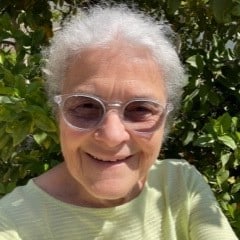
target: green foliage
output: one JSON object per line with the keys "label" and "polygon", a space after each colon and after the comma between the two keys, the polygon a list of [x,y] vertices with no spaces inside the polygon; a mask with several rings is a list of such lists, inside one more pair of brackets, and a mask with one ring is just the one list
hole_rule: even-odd
{"label": "green foliage", "polygon": [[217,160],[213,169],[207,168],[204,171],[208,179],[218,198],[220,204],[231,221],[232,225],[236,228],[239,228],[240,214],[239,204],[240,200],[240,181],[239,174],[240,152],[240,136],[239,119],[236,117],[232,117],[227,113],[226,113],[216,119],[211,119],[203,126],[202,131],[198,138],[193,142],[194,146],[199,146],[199,147],[212,149],[212,158]]}
{"label": "green foliage", "polygon": [[52,36],[52,24],[50,20],[51,14],[50,8],[48,3],[44,1],[35,1],[12,1],[11,3],[2,1],[0,5],[1,9],[0,26],[0,41],[1,45],[0,54],[0,122],[1,126],[0,131],[0,194],[4,194],[10,191],[17,185],[25,183],[28,179],[45,171],[53,165],[59,160],[59,150],[56,124],[51,114],[43,88],[44,81],[40,72],[40,51],[41,47],[48,43],[48,39]]}
{"label": "green foliage", "polygon": [[[179,35],[173,36],[173,41],[182,48],[180,54],[186,67],[189,83],[185,88],[181,112],[174,124],[170,137],[161,154],[165,157],[183,157],[193,164],[205,175],[221,206],[239,237],[240,237],[240,82],[240,0],[140,0],[135,2],[138,7],[152,14],[157,18],[165,19]],[[59,147],[58,132],[43,90],[44,80],[40,71],[41,62],[40,51],[49,41],[54,32],[53,24],[57,21],[60,26],[62,19],[66,18],[75,13],[78,6],[86,7],[99,1],[55,0],[50,1],[38,0],[11,1],[3,0],[0,3],[0,128],[0,195],[11,191],[15,186],[23,184],[30,178],[40,174],[62,160]]]}
{"label": "green foliage", "polygon": [[182,41],[182,49],[181,55],[187,69],[189,83],[185,88],[182,111],[176,121],[165,152],[165,156],[186,158],[198,168],[207,178],[220,204],[239,237],[240,235],[240,140],[240,131],[240,74],[239,69],[240,63],[239,52],[240,34],[239,1],[214,0],[210,1],[199,0],[197,1],[182,1],[177,11],[173,14],[165,14],[175,29],[180,34]]}

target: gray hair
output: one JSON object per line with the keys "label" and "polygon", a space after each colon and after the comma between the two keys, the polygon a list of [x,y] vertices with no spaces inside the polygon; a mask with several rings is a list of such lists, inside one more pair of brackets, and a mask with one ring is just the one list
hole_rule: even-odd
{"label": "gray hair", "polygon": [[43,69],[47,80],[46,86],[50,102],[54,95],[61,93],[61,88],[68,66],[68,60],[76,54],[81,54],[81,51],[92,46],[100,46],[105,45],[113,41],[115,36],[120,33],[123,39],[136,45],[142,46],[150,50],[155,60],[160,66],[163,73],[168,95],[168,102],[172,103],[175,110],[178,110],[183,88],[185,82],[184,71],[175,48],[167,38],[167,32],[165,31],[164,24],[155,20],[149,16],[137,10],[131,10],[125,6],[121,5],[120,6],[106,7],[97,6],[92,8],[87,12],[80,11],[73,19],[64,25],[63,29],[54,35],[51,45],[45,53],[46,60],[46,64]]}

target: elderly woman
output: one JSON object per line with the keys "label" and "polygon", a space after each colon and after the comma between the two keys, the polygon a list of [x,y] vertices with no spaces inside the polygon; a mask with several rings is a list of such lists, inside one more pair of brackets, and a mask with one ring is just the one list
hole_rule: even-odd
{"label": "elderly woman", "polygon": [[141,13],[135,13],[125,7],[102,8],[94,7],[86,16],[82,13],[64,27],[54,38],[47,55],[48,61],[46,68],[49,94],[56,104],[56,113],[60,130],[60,137],[63,156],[65,161],[46,173],[29,181],[27,185],[16,189],[0,201],[0,240],[18,240],[51,239],[90,240],[94,239],[117,240],[129,239],[136,240],[176,240],[237,239],[225,217],[220,210],[210,189],[196,169],[183,160],[166,160],[156,161],[172,114],[178,107],[184,81],[183,70],[173,46],[167,40],[160,24]]}

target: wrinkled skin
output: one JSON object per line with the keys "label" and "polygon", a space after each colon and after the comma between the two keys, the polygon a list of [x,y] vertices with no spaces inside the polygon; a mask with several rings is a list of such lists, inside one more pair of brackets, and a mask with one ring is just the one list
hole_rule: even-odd
{"label": "wrinkled skin", "polygon": [[[48,173],[43,179],[51,178],[55,177],[55,187],[44,187],[44,181],[39,178],[38,183],[41,187],[60,200],[78,205],[90,207],[110,207],[122,204],[129,201],[137,196],[143,189],[148,173],[149,169],[154,163],[159,153],[164,134],[164,127],[165,121],[163,121],[161,126],[155,132],[145,136],[137,134],[126,128],[124,124],[121,120],[116,110],[110,110],[106,115],[102,125],[98,128],[92,131],[78,131],[70,127],[63,119],[60,112],[59,116],[60,137],[62,150],[65,162]],[[166,90],[161,70],[154,60],[151,54],[147,49],[120,42],[114,42],[106,47],[89,49],[71,59],[62,89],[62,94],[68,93],[79,92],[93,94],[108,101],[120,100],[124,102],[136,97],[146,97],[160,101],[164,107],[167,101]]]}

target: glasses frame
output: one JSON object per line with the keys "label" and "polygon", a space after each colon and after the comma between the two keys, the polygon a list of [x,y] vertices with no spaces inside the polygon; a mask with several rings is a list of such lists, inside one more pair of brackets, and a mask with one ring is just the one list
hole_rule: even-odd
{"label": "glasses frame", "polygon": [[[69,126],[79,131],[91,131],[96,129],[100,127],[105,118],[108,111],[112,109],[118,109],[118,114],[121,120],[125,127],[130,130],[141,134],[151,133],[157,130],[161,125],[161,123],[157,125],[158,126],[153,129],[155,130],[146,131],[142,131],[134,130],[130,128],[128,128],[126,123],[125,122],[123,114],[125,109],[130,103],[138,101],[140,102],[143,101],[147,101],[158,105],[162,108],[163,112],[161,119],[164,119],[168,114],[170,112],[173,110],[173,105],[170,103],[166,103],[165,107],[157,100],[146,98],[134,98],[128,101],[124,102],[117,100],[109,102],[105,100],[94,95],[83,93],[71,93],[69,94],[62,94],[56,95],[53,97],[54,101],[58,106],[60,110],[64,120],[67,124]],[[100,121],[92,128],[80,128],[76,126],[69,122],[65,116],[64,111],[64,104],[67,99],[71,97],[77,97],[80,96],[90,98],[96,100],[103,108],[103,115]]]}

